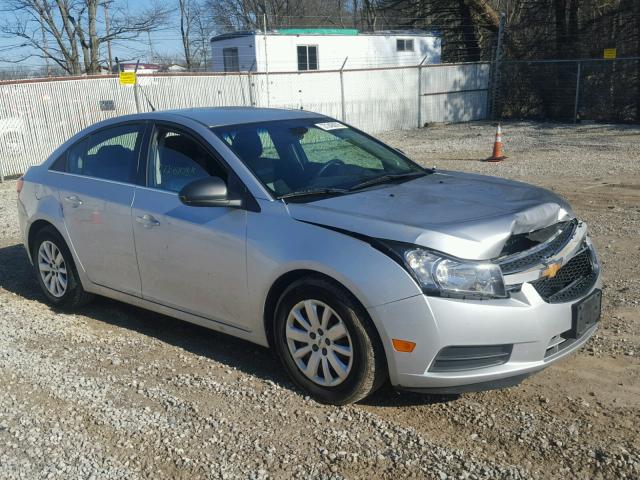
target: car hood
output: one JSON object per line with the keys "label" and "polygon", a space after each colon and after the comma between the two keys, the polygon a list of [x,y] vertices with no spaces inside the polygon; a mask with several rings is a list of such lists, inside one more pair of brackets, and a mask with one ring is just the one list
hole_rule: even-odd
{"label": "car hood", "polygon": [[399,184],[386,184],[354,193],[307,203],[291,203],[287,205],[290,214],[294,219],[377,238],[405,242],[426,247],[460,258],[478,260],[490,259],[499,256],[507,239],[512,235],[531,232],[574,217],[570,207],[561,197],[549,191],[519,182],[468,173],[438,171],[432,174]]}

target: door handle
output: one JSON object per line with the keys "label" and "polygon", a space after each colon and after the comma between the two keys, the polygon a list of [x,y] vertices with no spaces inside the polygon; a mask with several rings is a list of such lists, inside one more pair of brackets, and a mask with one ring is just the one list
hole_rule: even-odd
{"label": "door handle", "polygon": [[144,214],[144,215],[136,217],[136,221],[146,228],[150,228],[161,225],[160,224],[160,222],[155,219],[152,215],[148,214]]}
{"label": "door handle", "polygon": [[70,195],[72,196],[66,196],[65,199],[68,203],[70,203],[73,208],[77,208],[79,206],[83,204],[79,197],[75,195]]}

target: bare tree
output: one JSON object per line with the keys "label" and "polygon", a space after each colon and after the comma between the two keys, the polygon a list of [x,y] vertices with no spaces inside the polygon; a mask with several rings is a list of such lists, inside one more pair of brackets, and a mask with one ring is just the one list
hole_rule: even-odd
{"label": "bare tree", "polygon": [[263,28],[263,17],[266,16],[268,28],[304,27],[325,26],[342,26],[349,13],[346,3],[342,0],[205,0],[206,8],[211,14],[219,32],[239,30],[258,30]]}
{"label": "bare tree", "polygon": [[178,0],[180,19],[180,31],[185,61],[185,65],[189,71],[192,67],[193,61],[191,47],[191,27],[195,20],[194,15],[194,9],[195,0]]}
{"label": "bare tree", "polygon": [[212,16],[207,13],[206,5],[202,2],[195,2],[195,18],[193,27],[192,44],[193,55],[198,61],[202,69],[207,70],[209,65],[210,51],[209,42],[213,32],[216,30]]}
{"label": "bare tree", "polygon": [[[31,58],[49,59],[69,74],[76,75],[83,73],[94,74],[99,72],[100,64],[100,50],[102,45],[114,40],[129,40],[137,38],[142,32],[154,30],[164,25],[168,10],[158,5],[152,5],[139,15],[133,15],[125,8],[114,3],[110,12],[110,24],[108,32],[98,28],[99,0],[5,0],[5,13],[0,21],[0,35],[20,40],[14,44],[16,49],[28,48],[29,52],[16,59],[2,59],[15,62]],[[53,42],[43,42],[38,34],[41,28]]]}
{"label": "bare tree", "polygon": [[209,41],[212,34],[216,29],[214,27],[214,17],[205,2],[200,0],[178,0],[179,22],[180,35],[184,60],[184,66],[190,70],[197,67],[206,69],[209,58]]}

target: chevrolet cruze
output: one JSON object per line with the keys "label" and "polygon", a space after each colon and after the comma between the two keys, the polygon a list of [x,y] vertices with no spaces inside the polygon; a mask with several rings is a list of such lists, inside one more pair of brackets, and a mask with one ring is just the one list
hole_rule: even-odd
{"label": "chevrolet cruze", "polygon": [[578,349],[593,335],[600,317],[601,299],[599,262],[586,228],[563,199],[548,191],[522,183],[478,175],[421,168],[401,152],[344,123],[312,112],[249,108],[206,108],[147,113],[111,119],[86,128],[58,148],[42,165],[30,168],[18,184],[18,210],[24,242],[46,300],[58,308],[75,309],[100,294],[273,348],[295,384],[322,402],[344,404],[364,398],[388,380],[397,388],[430,393],[456,393],[511,386]]}

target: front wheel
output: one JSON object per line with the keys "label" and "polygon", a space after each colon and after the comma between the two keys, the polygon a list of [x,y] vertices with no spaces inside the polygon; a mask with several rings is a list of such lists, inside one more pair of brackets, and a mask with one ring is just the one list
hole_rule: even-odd
{"label": "front wheel", "polygon": [[383,348],[378,336],[365,311],[347,292],[322,278],[308,277],[295,282],[282,294],[276,310],[274,341],[277,352],[285,368],[295,383],[305,391],[321,402],[339,405],[355,402],[374,392],[387,379],[387,371]]}

